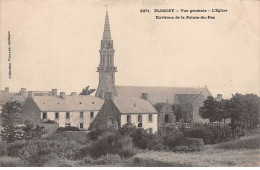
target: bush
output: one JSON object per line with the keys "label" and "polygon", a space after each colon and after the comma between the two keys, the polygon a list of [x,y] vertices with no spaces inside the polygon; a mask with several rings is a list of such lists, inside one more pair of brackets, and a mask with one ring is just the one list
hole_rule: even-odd
{"label": "bush", "polygon": [[177,146],[181,145],[181,141],[182,137],[180,136],[176,136],[167,135],[163,136],[163,144],[169,148],[169,150],[172,150]]}
{"label": "bush", "polygon": [[119,128],[119,133],[121,133],[123,135],[130,135],[130,136],[133,140],[133,145],[141,149],[156,150],[164,150],[165,148],[163,144],[163,142],[161,136],[150,133],[149,133],[145,130],[142,128],[138,128],[130,126],[126,126],[120,129]]}
{"label": "bush", "polygon": [[95,140],[93,141],[97,140],[98,137],[103,133],[105,132],[100,130],[94,130],[96,131],[91,131],[88,135],[88,136],[90,140]]}
{"label": "bush", "polygon": [[90,153],[93,158],[98,158],[102,156],[102,155],[113,154],[117,154],[121,156],[122,157],[129,157],[135,154],[132,152],[134,151],[131,137],[127,136],[124,136],[117,132],[109,131],[108,131],[99,136],[98,138],[92,145],[89,149]]}
{"label": "bush", "polygon": [[8,154],[7,147],[8,145],[4,142],[0,142],[0,157],[3,156],[7,156]]}
{"label": "bush", "polygon": [[29,162],[30,166],[42,166],[47,162],[51,160],[62,159],[74,160],[79,158],[81,157],[80,152],[80,151],[82,147],[77,144],[76,142],[72,142],[59,140],[54,140],[38,139],[34,139],[30,141],[29,141],[27,145],[26,146],[22,148],[22,155],[21,157],[25,160]]}
{"label": "bush", "polygon": [[12,143],[7,145],[7,150],[8,156],[15,157],[19,157],[21,156],[23,147],[25,147],[27,143],[25,140],[19,140],[21,141],[16,141]]}
{"label": "bush", "polygon": [[184,129],[183,132],[184,137],[193,138],[201,138],[203,139],[205,144],[213,144],[220,143],[218,142],[229,140],[231,137],[232,139],[232,131],[230,127],[230,126],[223,127],[219,127],[219,125],[217,124],[208,123],[206,124],[198,123],[194,123],[192,128]]}
{"label": "bush", "polygon": [[0,157],[0,167],[25,167],[27,166],[26,162],[20,159],[20,158],[9,157],[3,156],[5,157]]}
{"label": "bush", "polygon": [[189,148],[188,146],[180,145],[173,148],[174,153],[175,152],[186,152],[190,149]]}
{"label": "bush", "polygon": [[105,156],[103,155],[99,158],[93,161],[92,160],[92,164],[103,165],[114,165],[119,163],[123,160],[121,158],[118,154],[112,155],[114,154],[110,154],[106,155]]}
{"label": "bush", "polygon": [[57,132],[70,131],[82,131],[78,128],[73,126],[68,126],[64,127],[61,127],[57,129]]}

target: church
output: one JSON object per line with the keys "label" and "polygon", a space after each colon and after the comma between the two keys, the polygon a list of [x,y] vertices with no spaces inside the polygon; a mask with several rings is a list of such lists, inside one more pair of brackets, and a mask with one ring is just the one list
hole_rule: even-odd
{"label": "church", "polygon": [[[95,96],[104,99],[106,94],[109,94],[110,98],[114,99],[119,97],[123,100],[123,98],[143,98],[150,102],[157,111],[158,113],[158,125],[169,124],[174,124],[178,121],[183,121],[188,123],[193,122],[207,122],[209,120],[201,119],[199,115],[199,108],[203,105],[203,101],[209,96],[212,96],[207,87],[208,86],[196,88],[190,87],[186,88],[182,87],[154,87],[132,86],[117,86],[115,82],[115,73],[118,71],[117,68],[114,64],[114,57],[115,51],[113,47],[114,43],[111,36],[108,12],[106,12],[105,23],[104,28],[103,37],[101,41],[100,56],[100,62],[97,68],[97,72],[99,73],[99,82],[97,90]],[[100,117],[102,114],[100,111],[99,113]]]}
{"label": "church", "polygon": [[130,123],[138,127],[142,127],[152,133],[157,132],[159,128],[165,125],[176,125],[176,122],[183,122],[187,123],[198,122],[208,122],[208,120],[199,118],[199,109],[203,104],[204,100],[209,96],[212,96],[207,86],[195,88],[191,87],[186,88],[182,87],[156,87],[134,86],[116,86],[115,74],[118,70],[114,63],[114,53],[115,55],[114,44],[111,35],[108,12],[106,12],[103,35],[99,52],[100,54],[100,61],[97,70],[99,77],[99,82],[95,96],[86,96],[78,95],[73,91],[70,96],[61,91],[59,96],[56,88],[51,91],[28,91],[24,88],[17,94],[10,93],[8,88],[0,92],[1,96],[0,101],[0,107],[9,100],[18,100],[22,105],[22,116],[24,120],[30,119],[36,124],[43,124],[49,121],[55,121],[58,125],[58,127],[73,126],[77,127],[83,130],[92,130],[96,128],[106,129],[111,126],[117,127],[121,127],[128,123]]}

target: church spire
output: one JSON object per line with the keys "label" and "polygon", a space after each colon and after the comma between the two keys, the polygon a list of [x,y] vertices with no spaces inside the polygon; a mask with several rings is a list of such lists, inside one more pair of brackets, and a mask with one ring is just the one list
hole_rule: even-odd
{"label": "church spire", "polygon": [[104,98],[104,94],[107,92],[112,93],[110,94],[116,97],[117,93],[115,85],[115,72],[117,72],[117,67],[114,66],[114,53],[115,51],[113,47],[113,40],[111,39],[110,28],[109,20],[108,16],[108,12],[106,12],[104,29],[102,41],[101,39],[101,47],[99,51],[100,53],[100,62],[98,68],[97,66],[97,71],[99,74],[99,83],[95,97],[96,96],[97,97]]}
{"label": "church spire", "polygon": [[110,29],[109,21],[108,12],[106,11],[105,23],[104,28],[103,36],[103,40],[111,40],[111,36]]}

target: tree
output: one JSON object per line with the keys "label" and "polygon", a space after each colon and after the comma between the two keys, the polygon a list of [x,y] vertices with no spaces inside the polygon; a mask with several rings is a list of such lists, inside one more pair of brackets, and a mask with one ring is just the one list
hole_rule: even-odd
{"label": "tree", "polygon": [[247,113],[243,115],[245,115],[246,123],[246,127],[251,131],[255,128],[256,128],[257,123],[259,123],[259,99],[257,95],[253,94],[246,94],[245,96],[244,94],[244,99],[245,113]]}
{"label": "tree", "polygon": [[23,130],[24,134],[24,136],[23,134],[25,140],[29,140],[33,138],[38,138],[43,137],[41,136],[47,133],[47,132],[43,126],[37,125],[35,128],[32,122],[28,120],[24,122]]}
{"label": "tree", "polygon": [[96,91],[96,89],[89,89],[89,86],[88,86],[84,88],[83,88],[81,93],[79,94],[82,95],[89,95]]}
{"label": "tree", "polygon": [[259,123],[259,99],[257,95],[253,94],[248,94],[244,95],[237,93],[235,95],[234,94],[230,100],[231,102],[231,121],[232,127],[234,130],[237,129],[241,130],[246,129],[250,129],[248,130],[252,131],[252,129],[256,128],[257,123]]}
{"label": "tree", "polygon": [[20,120],[19,113],[20,115],[21,105],[21,104],[16,101],[10,101],[5,104],[4,104],[2,109],[1,110],[2,114],[1,115],[2,122],[4,127],[7,126],[12,126],[14,127],[16,123]]}
{"label": "tree", "polygon": [[210,122],[214,122],[218,121],[218,122],[222,120],[223,119],[220,113],[221,111],[222,110],[218,107],[220,107],[218,102],[214,100],[215,99],[211,96],[209,96],[204,102],[203,106],[200,108],[199,113],[201,117],[201,118],[205,119],[209,119]]}
{"label": "tree", "polygon": [[221,122],[224,118],[224,107],[222,102],[217,101],[211,96],[209,96],[204,102],[203,108],[202,106],[199,111],[200,116],[204,119],[209,119],[210,122],[218,122],[219,126],[219,133],[221,133]]}
{"label": "tree", "polygon": [[15,101],[10,101],[5,104],[4,104],[2,109],[1,110],[1,116],[2,122],[4,129],[1,133],[2,138],[8,142],[10,142],[9,143],[19,139],[22,138],[23,134],[21,132],[21,127],[17,127],[16,125],[20,120],[19,113],[20,115],[21,104]]}

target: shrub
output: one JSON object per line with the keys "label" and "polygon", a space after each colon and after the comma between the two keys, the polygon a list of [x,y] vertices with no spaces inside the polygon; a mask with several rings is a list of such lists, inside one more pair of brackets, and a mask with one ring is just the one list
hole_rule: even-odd
{"label": "shrub", "polygon": [[29,162],[30,166],[42,166],[47,162],[51,160],[56,160],[57,158],[64,159],[72,160],[77,159],[81,156],[80,151],[82,147],[77,144],[76,142],[72,142],[59,140],[54,140],[38,139],[34,139],[30,141],[29,140],[28,145],[22,148],[22,158]]}
{"label": "shrub", "polygon": [[172,150],[177,146],[182,145],[181,140],[183,137],[181,136],[174,136],[170,135],[166,135],[164,136],[163,137],[163,144],[166,146],[171,150]]}
{"label": "shrub", "polygon": [[48,119],[48,120],[43,123],[58,123],[54,120],[52,120]]}
{"label": "shrub", "polygon": [[5,157],[0,157],[0,167],[25,167],[27,166],[26,162],[20,159],[20,158],[9,157],[3,156]]}
{"label": "shrub", "polygon": [[22,148],[27,144],[25,140],[19,140],[21,141],[16,141],[12,143],[7,145],[7,150],[8,156],[15,157],[20,157],[22,153]]}
{"label": "shrub", "polygon": [[98,137],[103,133],[105,132],[101,130],[94,130],[96,131],[91,131],[88,135],[89,139],[92,140],[97,140]]}
{"label": "shrub", "polygon": [[164,150],[165,148],[163,145],[162,139],[161,136],[150,133],[149,133],[145,130],[142,128],[138,128],[131,126],[126,126],[120,129],[119,128],[119,133],[121,133],[123,135],[130,135],[130,136],[133,140],[133,145],[141,149],[158,150]]}
{"label": "shrub", "polygon": [[117,154],[121,156],[122,157],[129,157],[133,155],[133,149],[132,139],[128,136],[124,136],[117,132],[109,131],[108,131],[99,136],[98,139],[92,144],[91,148],[89,148],[90,153],[93,158],[97,158],[103,156],[101,155],[113,154]]}
{"label": "shrub", "polygon": [[117,154],[113,155],[115,154],[108,154],[104,156],[103,154],[100,158],[99,158],[91,162],[92,164],[103,165],[114,165],[120,163],[122,161],[121,157]]}
{"label": "shrub", "polygon": [[180,145],[175,147],[174,146],[173,151],[178,152],[187,152],[189,150],[188,146]]}
{"label": "shrub", "polygon": [[8,145],[4,142],[0,142],[0,157],[3,156],[7,156],[8,154],[7,147]]}
{"label": "shrub", "polygon": [[209,123],[205,124],[199,123],[195,123],[192,128],[188,128],[183,130],[183,133],[184,137],[193,138],[201,138],[203,139],[205,144],[214,144],[218,143],[222,141],[230,140],[232,137],[232,130],[230,126],[221,127],[217,124]]}
{"label": "shrub", "polygon": [[68,126],[64,127],[61,127],[57,129],[57,132],[70,131],[82,131],[78,128],[73,126]]}

